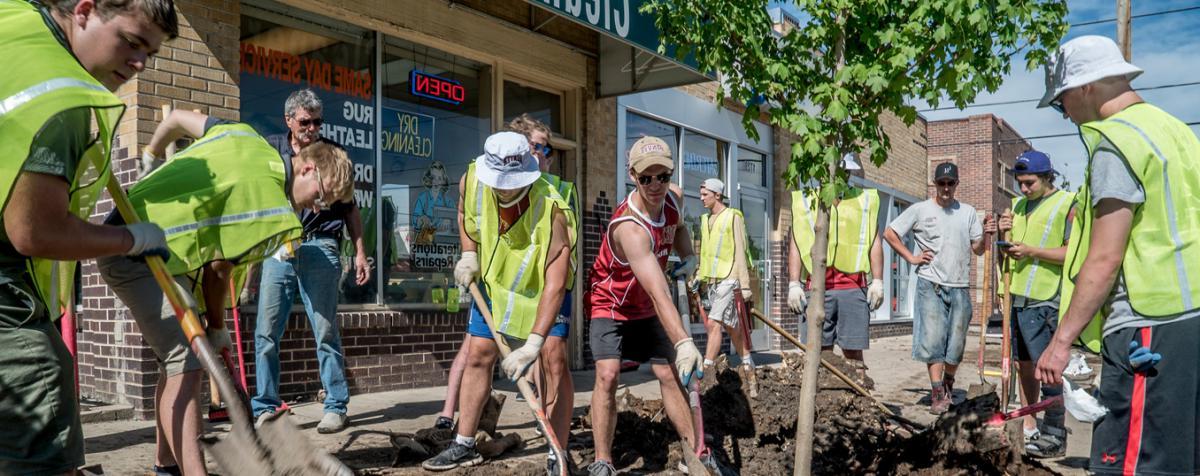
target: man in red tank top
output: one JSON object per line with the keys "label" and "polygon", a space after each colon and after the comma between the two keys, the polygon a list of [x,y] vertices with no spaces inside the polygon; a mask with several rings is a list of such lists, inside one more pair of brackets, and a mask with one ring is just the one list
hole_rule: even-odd
{"label": "man in red tank top", "polygon": [[614,474],[612,448],[616,422],[615,395],[622,358],[642,362],[649,360],[658,380],[667,415],[689,448],[693,447],[693,421],[682,388],[694,379],[702,378],[702,357],[686,330],[668,291],[668,282],[665,276],[668,255],[673,248],[684,262],[673,274],[691,280],[697,266],[691,238],[682,223],[678,197],[669,185],[675,162],[668,145],[656,137],[644,137],[635,143],[629,153],[629,176],[637,188],[614,212],[589,279],[590,344],[596,368],[591,414],[597,460],[588,467],[590,475],[605,476]]}

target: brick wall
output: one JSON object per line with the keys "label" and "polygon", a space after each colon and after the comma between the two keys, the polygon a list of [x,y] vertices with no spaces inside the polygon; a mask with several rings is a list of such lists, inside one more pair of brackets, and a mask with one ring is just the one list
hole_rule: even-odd
{"label": "brick wall", "polygon": [[925,197],[925,179],[927,175],[926,142],[926,120],[919,116],[911,126],[904,124],[903,120],[891,113],[885,113],[880,119],[881,126],[890,140],[888,160],[882,167],[878,167],[868,161],[863,160],[864,177],[872,181],[916,197]]}

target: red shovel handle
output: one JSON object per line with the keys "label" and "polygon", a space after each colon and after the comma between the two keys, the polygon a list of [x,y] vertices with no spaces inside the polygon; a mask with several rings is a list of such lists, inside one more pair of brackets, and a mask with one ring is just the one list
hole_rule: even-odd
{"label": "red shovel handle", "polygon": [[998,413],[992,416],[988,423],[994,426],[1002,424],[1007,421],[1043,411],[1053,406],[1061,405],[1063,400],[1063,395],[1058,395],[1027,406],[1008,413]]}

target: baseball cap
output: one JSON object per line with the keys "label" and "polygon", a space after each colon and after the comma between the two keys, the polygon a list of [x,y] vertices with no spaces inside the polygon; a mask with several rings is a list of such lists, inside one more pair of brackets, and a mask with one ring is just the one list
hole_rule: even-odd
{"label": "baseball cap", "polygon": [[1105,78],[1123,75],[1128,80],[1133,80],[1143,72],[1141,68],[1126,62],[1115,42],[1107,37],[1095,35],[1087,35],[1075,38],[1063,44],[1045,65],[1045,93],[1038,105],[1039,109],[1046,107],[1066,90],[1092,83]]}
{"label": "baseball cap", "polygon": [[476,176],[479,181],[494,189],[507,190],[518,189],[529,185],[536,181],[541,175],[537,159],[531,153],[528,141],[523,134],[506,131],[493,134],[486,139],[484,146],[484,153],[476,158]]}
{"label": "baseball cap", "polygon": [[711,192],[718,194],[723,194],[725,184],[720,180],[716,178],[708,178],[702,182],[701,186]]}
{"label": "baseball cap", "polygon": [[1053,168],[1049,157],[1044,153],[1034,150],[1030,150],[1023,153],[1017,158],[1012,172],[1014,175],[1019,174],[1036,174],[1053,173],[1055,172]]}
{"label": "baseball cap", "polygon": [[949,162],[945,162],[936,166],[934,177],[935,182],[944,178],[948,178],[957,181],[958,179],[958,167],[953,163]]}
{"label": "baseball cap", "polygon": [[671,150],[667,143],[658,137],[650,136],[644,136],[634,143],[629,153],[629,166],[636,173],[640,174],[648,168],[655,165],[661,165],[672,170],[674,169],[674,160],[671,154]]}

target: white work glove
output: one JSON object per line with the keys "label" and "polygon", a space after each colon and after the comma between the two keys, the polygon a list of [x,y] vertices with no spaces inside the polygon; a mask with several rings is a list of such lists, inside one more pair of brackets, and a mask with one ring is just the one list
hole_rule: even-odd
{"label": "white work glove", "polygon": [[136,173],[136,178],[140,180],[157,168],[163,164],[165,160],[157,156],[150,151],[149,148],[144,148],[141,159],[137,164]]}
{"label": "white work glove", "polygon": [[788,304],[790,309],[795,313],[803,312],[806,302],[806,297],[802,282],[796,281],[789,281],[788,300]]}
{"label": "white work glove", "polygon": [[125,255],[136,258],[143,258],[149,255],[159,256],[164,260],[169,259],[170,253],[168,248],[164,231],[157,225],[153,223],[145,222],[127,225],[124,228],[131,234],[133,243]]}
{"label": "white work glove", "polygon": [[464,251],[455,266],[454,271],[455,282],[464,289],[468,288],[469,284],[476,280],[479,276],[480,268],[477,252],[473,251]]}
{"label": "white work glove", "polygon": [[884,297],[883,282],[879,279],[875,279],[870,284],[867,291],[867,300],[870,310],[876,310],[881,306]]}
{"label": "white work glove", "polygon": [[215,353],[220,354],[223,349],[228,349],[231,353],[235,349],[231,340],[228,328],[223,327],[221,328],[208,328],[206,331],[206,336],[209,343]]}
{"label": "white work glove", "polygon": [[514,351],[510,352],[508,356],[504,358],[501,364],[502,369],[507,377],[512,381],[516,381],[527,372],[529,368],[537,358],[544,342],[544,337],[540,335],[531,333],[523,346]]}
{"label": "white work glove", "polygon": [[676,279],[684,279],[689,282],[694,280],[698,262],[698,258],[693,254],[681,259],[679,264],[676,265],[671,274],[672,277]]}
{"label": "white work glove", "polygon": [[681,382],[685,388],[691,383],[693,376],[697,379],[703,379],[703,359],[692,338],[686,338],[675,343],[676,356],[674,361]]}

